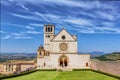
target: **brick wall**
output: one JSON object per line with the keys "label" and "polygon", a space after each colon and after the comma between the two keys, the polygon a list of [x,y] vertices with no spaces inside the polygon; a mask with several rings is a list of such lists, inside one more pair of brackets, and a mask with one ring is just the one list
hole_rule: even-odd
{"label": "brick wall", "polygon": [[95,60],[91,60],[91,69],[100,71],[111,74],[115,75],[120,76],[120,61],[101,61]]}

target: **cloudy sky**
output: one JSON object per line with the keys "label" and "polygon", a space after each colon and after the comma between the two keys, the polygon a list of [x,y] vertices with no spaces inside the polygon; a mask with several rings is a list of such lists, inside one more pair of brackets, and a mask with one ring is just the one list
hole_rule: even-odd
{"label": "cloudy sky", "polygon": [[77,34],[78,39],[79,43],[78,42],[79,52],[87,52],[98,51],[102,51],[107,53],[116,51],[120,51],[120,1],[98,1],[100,0],[91,1],[85,0],[87,1],[69,0],[1,0],[1,28],[0,32],[1,38],[1,52],[27,52],[31,53],[36,51],[39,45],[43,44],[43,28],[44,24],[54,24],[56,27],[56,33],[57,33],[64,27],[71,34]]}

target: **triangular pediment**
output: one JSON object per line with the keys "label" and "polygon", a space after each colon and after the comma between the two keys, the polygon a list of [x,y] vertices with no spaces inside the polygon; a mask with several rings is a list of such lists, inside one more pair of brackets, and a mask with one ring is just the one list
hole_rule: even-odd
{"label": "triangular pediment", "polygon": [[[68,31],[63,28],[51,41],[75,41],[77,40],[72,37],[68,32],[66,32]],[[62,38],[62,36],[65,36],[65,39]]]}

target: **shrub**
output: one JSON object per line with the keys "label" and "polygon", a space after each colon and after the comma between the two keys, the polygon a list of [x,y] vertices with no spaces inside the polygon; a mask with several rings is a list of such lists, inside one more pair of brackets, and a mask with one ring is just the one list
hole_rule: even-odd
{"label": "shrub", "polygon": [[73,69],[73,71],[87,71],[91,69],[89,69]]}
{"label": "shrub", "polygon": [[36,71],[56,71],[56,69],[39,69]]}

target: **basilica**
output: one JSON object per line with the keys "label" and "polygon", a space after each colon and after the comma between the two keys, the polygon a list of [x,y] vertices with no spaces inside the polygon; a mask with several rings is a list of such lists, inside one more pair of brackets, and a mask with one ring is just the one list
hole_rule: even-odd
{"label": "basilica", "polygon": [[70,70],[75,69],[89,69],[90,67],[90,55],[88,54],[82,54],[78,53],[78,44],[77,35],[72,35],[65,29],[64,28],[56,34],[55,33],[55,26],[50,24],[46,25],[44,25],[44,45],[42,45],[38,48],[37,55],[37,68],[40,69],[66,69]]}

